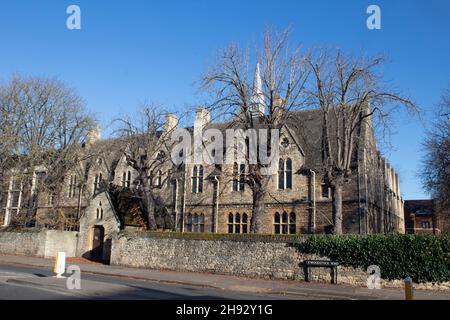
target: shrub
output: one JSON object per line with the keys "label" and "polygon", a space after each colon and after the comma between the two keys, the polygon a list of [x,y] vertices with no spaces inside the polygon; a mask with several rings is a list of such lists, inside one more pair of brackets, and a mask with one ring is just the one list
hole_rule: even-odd
{"label": "shrub", "polygon": [[442,282],[450,280],[450,236],[440,235],[419,234],[413,235],[391,234],[389,235],[370,235],[366,236],[350,235],[320,235],[309,237],[301,241],[296,241],[295,245],[301,252],[318,254],[327,256],[345,266],[358,267],[365,269],[371,265],[379,265],[382,278],[391,280],[396,279],[404,279],[407,275],[417,282]]}

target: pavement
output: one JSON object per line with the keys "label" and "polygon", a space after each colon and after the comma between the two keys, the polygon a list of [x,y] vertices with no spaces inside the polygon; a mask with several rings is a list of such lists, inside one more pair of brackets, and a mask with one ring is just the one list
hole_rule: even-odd
{"label": "pavement", "polygon": [[[226,275],[162,270],[154,270],[105,265],[78,258],[67,260],[66,266],[73,264],[80,266],[83,291],[67,291],[65,279],[58,279],[51,276],[55,260],[34,257],[11,255],[0,255],[0,285],[3,278],[3,284],[21,286],[29,288],[45,288],[59,293],[63,292],[77,298],[116,297],[118,292],[122,293],[117,297],[128,298],[141,298],[172,299],[171,295],[157,294],[148,296],[133,292],[128,294],[130,288],[136,289],[136,285],[152,290],[157,286],[159,292],[177,292],[183,288],[197,289],[201,291],[200,295],[212,298],[249,299],[328,299],[351,300],[358,299],[369,300],[373,299],[404,300],[404,293],[402,289],[393,288],[371,289],[351,286],[288,280],[272,280],[238,277]],[[415,290],[414,298],[418,300],[450,300],[450,291],[424,290]],[[190,294],[180,295],[189,300]]]}

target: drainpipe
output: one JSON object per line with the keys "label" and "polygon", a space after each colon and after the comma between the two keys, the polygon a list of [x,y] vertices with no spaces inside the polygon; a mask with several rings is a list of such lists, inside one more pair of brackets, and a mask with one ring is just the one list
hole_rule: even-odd
{"label": "drainpipe", "polygon": [[184,181],[183,195],[182,210],[182,215],[181,230],[182,234],[184,231],[184,220],[185,216],[186,200],[186,175],[187,169],[186,171],[186,166],[185,164]]}
{"label": "drainpipe", "polygon": [[178,222],[178,178],[176,178],[175,181],[175,191],[174,189],[175,195],[175,202],[174,206],[175,210],[175,231],[177,230]]}
{"label": "drainpipe", "polygon": [[214,179],[216,182],[216,202],[215,219],[214,232],[217,233],[218,231],[218,220],[219,202],[219,194],[220,182],[216,175],[215,177],[214,175]]}
{"label": "drainpipe", "polygon": [[312,231],[314,235],[316,232],[316,204],[315,189],[315,185],[316,175],[315,171],[311,170],[310,169],[311,178],[311,182],[312,186],[311,190],[312,206]]}

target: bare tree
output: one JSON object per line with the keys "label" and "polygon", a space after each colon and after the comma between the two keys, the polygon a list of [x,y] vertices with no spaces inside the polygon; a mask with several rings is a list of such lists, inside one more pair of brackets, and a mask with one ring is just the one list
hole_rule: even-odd
{"label": "bare tree", "polygon": [[384,60],[380,57],[368,58],[347,56],[340,51],[320,50],[316,53],[311,55],[306,59],[313,76],[308,92],[310,99],[309,103],[315,108],[319,107],[322,112],[322,142],[321,149],[324,174],[332,190],[332,202],[334,233],[341,234],[343,217],[342,208],[342,194],[343,186],[353,173],[352,163],[361,134],[360,130],[362,125],[374,126],[374,121],[384,129],[388,128],[393,111],[402,106],[410,110],[417,110],[415,103],[409,99],[400,95],[390,87],[384,85],[378,71]]}
{"label": "bare tree", "polygon": [[29,77],[16,75],[5,85],[0,87],[0,106],[2,116],[1,120],[0,139],[2,145],[0,169],[2,176],[13,176],[20,181],[23,189],[28,192],[29,201],[22,204],[22,219],[27,215],[31,220],[35,217],[40,193],[44,192],[59,193],[68,170],[79,164],[82,145],[90,131],[95,127],[96,123],[94,117],[86,112],[84,101],[71,89],[58,80],[44,77]]}
{"label": "bare tree", "polygon": [[124,138],[124,142],[121,147],[121,152],[125,157],[128,165],[136,171],[137,175],[133,180],[132,184],[136,189],[136,195],[140,200],[140,206],[148,223],[147,227],[151,230],[155,230],[158,226],[156,216],[157,211],[164,216],[164,225],[158,227],[167,228],[174,228],[174,221],[168,221],[169,211],[165,206],[165,202],[160,191],[161,187],[170,182],[170,178],[173,168],[173,164],[170,157],[171,145],[171,134],[176,128],[178,121],[174,114],[169,113],[163,110],[159,105],[145,103],[141,106],[139,114],[135,117],[123,116],[114,120],[118,127],[114,130],[114,135]]}
{"label": "bare tree", "polygon": [[[217,63],[201,79],[202,88],[213,95],[207,107],[217,119],[229,120],[230,126],[245,130],[265,128],[269,134],[268,138],[271,142],[270,131],[282,129],[290,110],[300,108],[304,105],[304,91],[308,73],[305,69],[305,57],[298,48],[289,48],[289,29],[278,34],[268,29],[264,35],[262,46],[253,51],[249,49],[244,50],[235,45],[231,45],[224,50]],[[252,221],[250,231],[255,234],[262,231],[262,216],[265,211],[265,201],[271,176],[263,173],[268,166],[260,158],[259,152],[257,163],[249,163],[245,178],[245,184],[249,186],[252,192]],[[257,67],[254,78],[248,74],[254,70],[251,64],[252,59]],[[267,148],[268,156],[273,152],[270,142]],[[258,147],[267,142],[259,140]]]}
{"label": "bare tree", "polygon": [[442,97],[436,119],[433,123],[433,128],[427,132],[427,136],[423,144],[425,148],[426,153],[422,161],[421,175],[424,188],[437,200],[440,211],[448,215],[450,211],[450,85],[446,90]]}

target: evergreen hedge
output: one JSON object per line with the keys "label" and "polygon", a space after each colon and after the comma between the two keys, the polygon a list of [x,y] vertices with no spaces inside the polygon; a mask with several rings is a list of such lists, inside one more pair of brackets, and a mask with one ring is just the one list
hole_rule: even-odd
{"label": "evergreen hedge", "polygon": [[450,281],[450,236],[442,235],[416,234],[417,235],[390,234],[388,235],[371,235],[367,236],[347,235],[319,235],[306,238],[302,240],[296,241],[295,245],[301,252],[325,255],[345,266],[358,267],[365,269],[371,265],[378,265],[381,270],[381,277],[388,280],[403,279],[408,275],[416,282],[439,282]]}

